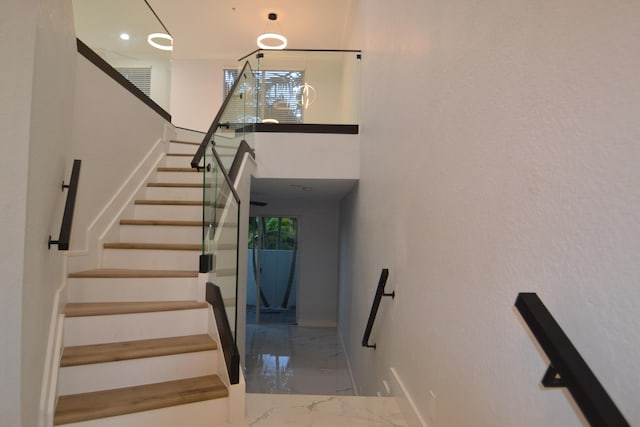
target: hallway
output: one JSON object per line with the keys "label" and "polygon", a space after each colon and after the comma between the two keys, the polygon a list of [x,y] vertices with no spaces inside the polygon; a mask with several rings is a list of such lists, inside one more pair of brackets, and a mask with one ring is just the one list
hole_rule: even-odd
{"label": "hallway", "polygon": [[311,328],[292,325],[247,325],[246,346],[246,389],[248,393],[340,395],[354,395],[345,356],[335,328]]}

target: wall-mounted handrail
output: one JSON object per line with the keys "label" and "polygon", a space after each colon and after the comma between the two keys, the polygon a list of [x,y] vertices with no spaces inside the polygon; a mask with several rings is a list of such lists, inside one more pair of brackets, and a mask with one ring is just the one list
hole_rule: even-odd
{"label": "wall-mounted handrail", "polygon": [[369,344],[369,340],[379,307],[382,297],[390,297],[395,298],[395,291],[388,293],[384,292],[389,273],[389,269],[383,268],[381,273],[370,313],[362,340],[362,346],[364,347],[376,349],[376,344]]}
{"label": "wall-mounted handrail", "polygon": [[52,240],[51,234],[49,235],[48,248],[51,249],[51,245],[57,245],[59,250],[68,250],[69,248],[70,238],[74,212],[81,165],[81,160],[75,159],[73,165],[69,183],[68,185],[62,183],[62,192],[66,188],[68,191],[64,211],[61,228],[58,240]]}
{"label": "wall-mounted handrail", "polygon": [[549,359],[550,365],[543,378],[542,383],[545,387],[566,387],[590,424],[594,426],[630,426],[626,420],[572,343],[542,302],[536,293],[519,293],[515,305]]}
{"label": "wall-mounted handrail", "polygon": [[221,341],[223,352],[231,384],[239,384],[240,357],[238,348],[234,339],[230,325],[224,305],[224,301],[219,287],[211,282],[207,282],[206,287],[206,300],[212,307]]}
{"label": "wall-mounted handrail", "polygon": [[252,72],[249,62],[246,61],[236,80],[223,102],[221,107],[215,117],[202,142],[191,161],[191,167],[197,169],[199,168],[199,164],[206,151],[207,144],[212,141],[213,136],[219,127],[219,123],[225,111],[227,106],[234,95],[238,86],[242,82],[242,77],[246,78],[245,72]]}

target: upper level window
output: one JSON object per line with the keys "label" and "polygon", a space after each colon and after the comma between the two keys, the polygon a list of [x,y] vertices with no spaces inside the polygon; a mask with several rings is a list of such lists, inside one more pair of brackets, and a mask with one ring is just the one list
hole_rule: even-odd
{"label": "upper level window", "polygon": [[[303,123],[303,108],[300,101],[301,93],[299,89],[304,83],[304,71],[298,70],[261,70],[255,71],[256,79],[260,85],[259,95],[260,94],[258,115],[261,120],[266,119],[274,119],[281,123]],[[223,77],[223,95],[225,98],[231,89],[238,75],[238,71],[234,69],[225,69]]]}

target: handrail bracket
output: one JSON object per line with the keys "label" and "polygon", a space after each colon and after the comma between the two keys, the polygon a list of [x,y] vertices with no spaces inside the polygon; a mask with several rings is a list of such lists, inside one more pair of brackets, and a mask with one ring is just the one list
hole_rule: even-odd
{"label": "handrail bracket", "polygon": [[558,371],[550,364],[546,372],[545,373],[541,382],[544,387],[551,388],[558,388],[567,387],[567,385],[561,377]]}

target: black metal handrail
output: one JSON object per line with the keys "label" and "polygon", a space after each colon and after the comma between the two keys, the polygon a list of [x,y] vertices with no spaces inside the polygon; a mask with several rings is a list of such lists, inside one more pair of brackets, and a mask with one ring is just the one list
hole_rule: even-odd
{"label": "black metal handrail", "polygon": [[227,107],[243,77],[246,79],[245,71],[253,72],[248,61],[246,61],[231,89],[224,100],[221,107],[215,117],[202,142],[191,161],[191,167],[194,168],[199,169],[199,164],[206,151],[206,147],[212,140],[213,136],[218,128],[220,127],[220,121]]}
{"label": "black metal handrail", "polygon": [[77,52],[80,54],[106,74],[121,86],[157,113],[167,121],[171,123],[171,115],[152,99],[119,72],[115,68],[83,42],[79,39],[77,39]]}
{"label": "black metal handrail", "polygon": [[[290,48],[288,49],[277,49],[277,52],[311,52],[344,53],[355,53],[360,60],[361,58],[362,50],[340,49],[294,49]],[[239,62],[257,53],[261,53],[267,50],[274,50],[272,49],[264,49],[258,48],[251,52],[238,59]]]}
{"label": "black metal handrail", "polygon": [[543,387],[566,387],[590,424],[594,426],[614,426],[619,427],[630,426],[626,420],[572,343],[542,302],[536,293],[519,293],[515,305],[549,359],[550,365],[542,380]]}
{"label": "black metal handrail", "polygon": [[228,175],[231,182],[235,182],[244,158],[244,154],[248,153],[255,158],[255,153],[253,149],[249,145],[246,140],[242,140],[236,152],[232,163],[229,169]]}
{"label": "black metal handrail", "polygon": [[52,236],[49,234],[48,247],[50,250],[52,245],[57,245],[59,250],[68,250],[69,246],[74,212],[81,165],[81,160],[75,159],[73,163],[69,184],[62,183],[62,191],[68,188],[61,228],[58,240],[52,240]]}
{"label": "black metal handrail", "polygon": [[379,307],[382,297],[390,297],[395,298],[395,291],[388,293],[384,292],[389,273],[387,268],[382,269],[371,310],[362,340],[362,346],[364,347],[376,349],[376,344],[369,344],[369,340]]}
{"label": "black metal handrail", "polygon": [[207,282],[206,287],[206,300],[212,307],[215,318],[223,352],[231,384],[238,384],[239,380],[240,358],[239,351],[235,342],[224,305],[224,301],[222,297],[220,288],[211,282]]}

